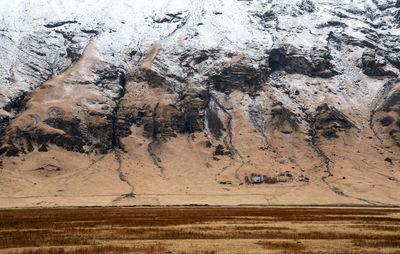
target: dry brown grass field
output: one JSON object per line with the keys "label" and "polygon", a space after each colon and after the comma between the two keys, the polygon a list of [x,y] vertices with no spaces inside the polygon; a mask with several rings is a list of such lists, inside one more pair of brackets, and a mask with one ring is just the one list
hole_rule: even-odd
{"label": "dry brown grass field", "polygon": [[165,208],[77,208],[55,209],[24,209],[0,210],[0,253],[13,253],[34,254],[49,253],[53,254],[66,253],[191,253],[195,254],[228,253],[353,253],[400,253],[400,209],[375,208],[299,208],[277,207],[273,208],[251,207],[169,207]]}

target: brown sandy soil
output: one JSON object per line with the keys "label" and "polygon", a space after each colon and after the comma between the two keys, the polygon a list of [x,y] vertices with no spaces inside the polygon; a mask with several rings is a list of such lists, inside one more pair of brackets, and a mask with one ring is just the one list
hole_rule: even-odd
{"label": "brown sandy soil", "polygon": [[[314,151],[304,144],[304,139],[277,133],[270,142],[280,148],[274,151],[259,149],[259,145],[248,146],[245,144],[261,144],[256,136],[250,135],[251,129],[245,121],[234,121],[235,129],[234,144],[240,156],[232,160],[227,156],[220,156],[218,161],[213,159],[213,149],[205,146],[207,140],[202,133],[180,136],[160,145],[158,155],[163,172],[154,163],[148,152],[148,145],[150,141],[142,136],[143,128],[132,126],[132,132],[136,134],[122,140],[125,145],[126,153],[121,153],[121,171],[134,187],[135,197],[119,199],[123,195],[130,192],[130,187],[120,179],[118,170],[119,164],[113,154],[103,155],[89,155],[73,152],[51,145],[48,153],[33,152],[4,160],[0,181],[0,207],[28,206],[111,205],[169,205],[192,204],[229,205],[256,204],[260,205],[277,204],[337,204],[372,205],[399,204],[400,185],[397,179],[400,179],[399,171],[390,165],[386,165],[383,159],[365,155],[370,151],[367,144],[363,143],[345,146],[340,139],[328,145],[321,145],[327,154],[336,159],[331,170],[332,176],[322,179],[328,175],[323,164]],[[294,177],[293,181],[270,184],[245,184],[243,179],[253,173],[275,176],[288,170]],[[348,151],[360,149],[359,158],[355,152],[351,161],[345,159]],[[301,175],[308,177],[310,182],[299,181]]]}
{"label": "brown sandy soil", "polygon": [[281,253],[396,253],[400,253],[400,210],[379,208],[372,209],[360,208],[269,208],[246,207],[240,208],[205,207],[188,208],[169,207],[171,208],[124,208],[32,209],[0,210],[0,253],[146,253]]}
{"label": "brown sandy soil", "polygon": [[140,68],[142,69],[146,69],[150,70],[152,66],[153,62],[156,57],[158,53],[162,48],[162,45],[157,43],[155,44],[154,44],[152,49],[146,57],[141,63]]}

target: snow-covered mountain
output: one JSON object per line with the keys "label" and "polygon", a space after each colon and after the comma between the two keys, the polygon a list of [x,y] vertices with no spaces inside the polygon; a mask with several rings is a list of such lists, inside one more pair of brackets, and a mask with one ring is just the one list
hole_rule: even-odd
{"label": "snow-covered mountain", "polygon": [[26,205],[139,204],[331,204],[335,203],[389,205],[399,205],[400,167],[400,0],[354,0],[331,1],[323,0],[202,0],[100,1],[0,0],[0,179],[0,206]]}

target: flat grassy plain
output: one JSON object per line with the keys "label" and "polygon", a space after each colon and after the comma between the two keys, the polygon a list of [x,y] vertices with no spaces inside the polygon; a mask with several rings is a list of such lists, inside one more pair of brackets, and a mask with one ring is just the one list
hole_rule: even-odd
{"label": "flat grassy plain", "polygon": [[21,253],[25,254],[58,253],[189,253],[205,254],[218,253],[305,253],[368,253],[400,253],[400,209],[378,208],[336,208],[276,207],[269,208],[255,207],[162,207],[158,208],[89,208],[23,209],[0,210],[0,253]]}

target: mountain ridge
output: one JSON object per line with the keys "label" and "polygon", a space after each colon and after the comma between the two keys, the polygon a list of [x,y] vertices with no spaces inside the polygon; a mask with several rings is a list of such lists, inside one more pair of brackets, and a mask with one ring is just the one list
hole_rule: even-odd
{"label": "mountain ridge", "polygon": [[182,204],[315,204],[398,205],[400,200],[395,194],[399,189],[400,169],[400,68],[399,47],[396,42],[399,37],[399,1],[328,1],[294,0],[285,2],[224,0],[218,1],[118,1],[114,5],[107,1],[73,1],[67,5],[43,0],[38,2],[15,1],[2,3],[0,34],[2,57],[0,72],[0,123],[1,189],[0,206],[65,205],[91,205]]}

